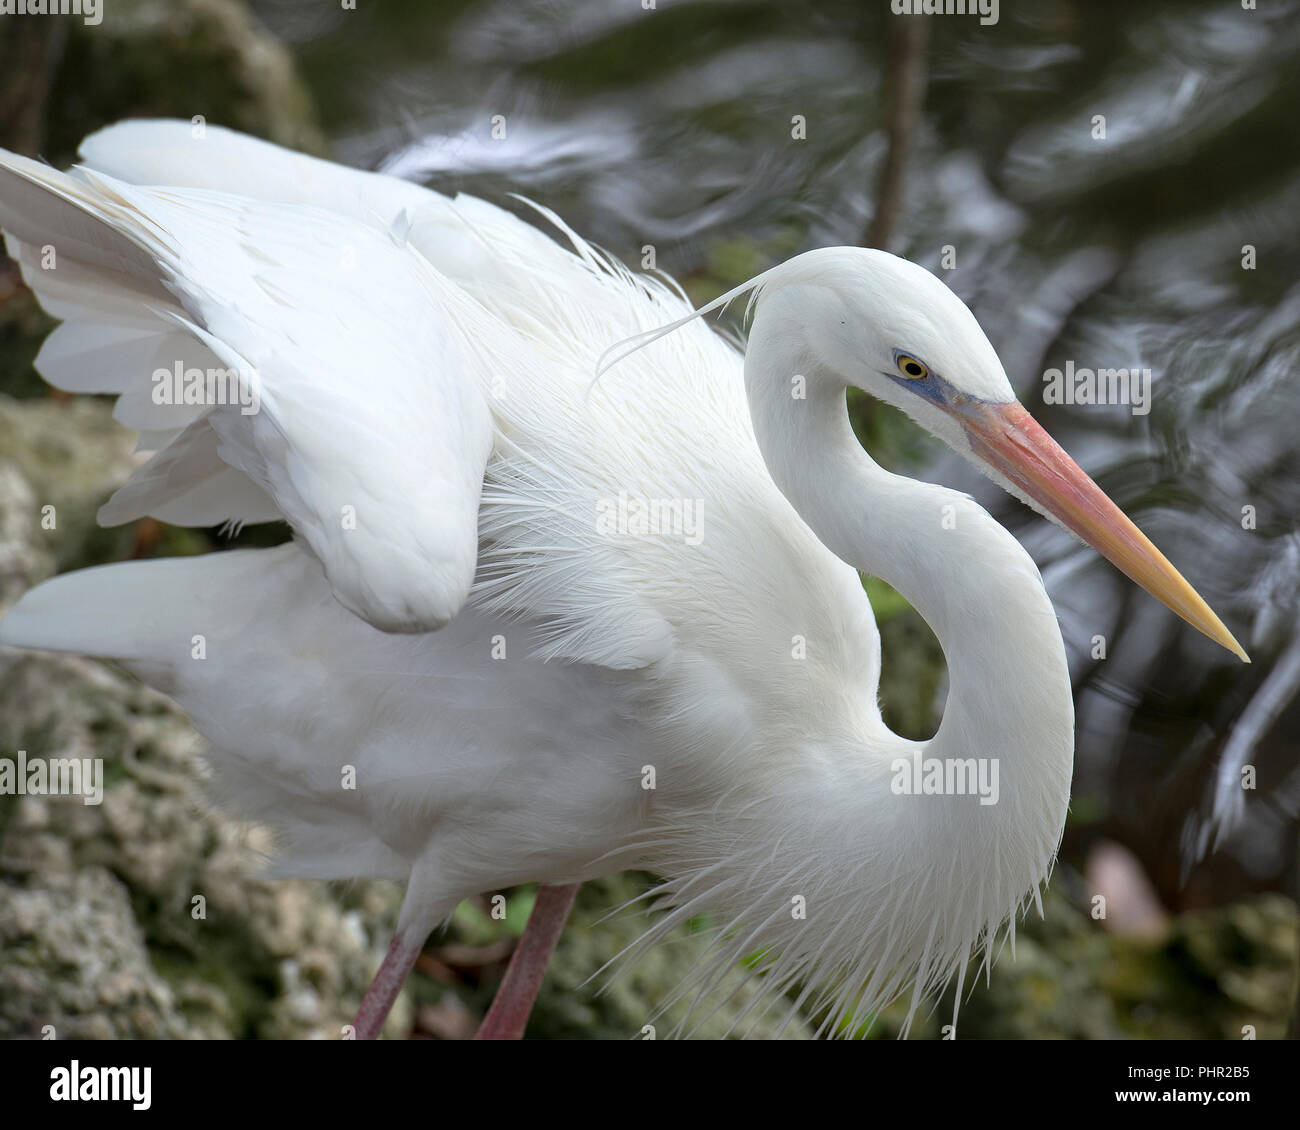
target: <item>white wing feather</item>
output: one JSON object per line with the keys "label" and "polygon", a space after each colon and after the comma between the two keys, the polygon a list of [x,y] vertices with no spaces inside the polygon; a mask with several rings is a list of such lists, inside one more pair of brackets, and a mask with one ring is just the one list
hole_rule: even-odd
{"label": "white wing feather", "polygon": [[[211,439],[186,431],[106,508],[104,520],[125,521],[165,506],[172,521],[208,522],[227,504],[221,520],[265,520],[273,509],[289,520],[320,560],[340,602],[385,631],[431,630],[449,621],[463,604],[476,570],[478,494],[492,442],[491,417],[481,389],[490,377],[491,353],[470,341],[457,323],[491,321],[459,289],[442,278],[417,251],[391,234],[333,212],[257,201],[204,190],[140,188],[88,171],[75,178],[8,154],[0,168],[0,222],[16,245],[26,279],[51,311],[72,316],[42,351],[42,371],[63,387],[119,393],[118,418],[140,429],[208,428],[219,440],[214,461]],[[259,395],[257,406],[155,404],[153,373],[180,367],[237,371]],[[230,467],[261,489],[224,475],[225,491],[206,484]],[[54,247],[57,269],[41,271],[38,250]],[[192,513],[181,501],[197,490]],[[126,305],[133,321],[112,316]]]}
{"label": "white wing feather", "polygon": [[[280,825],[293,844],[285,868],[320,877],[411,873],[409,905],[447,909],[462,895],[528,879],[549,881],[617,870],[643,857],[617,854],[696,796],[715,796],[740,762],[745,780],[758,773],[753,734],[796,749],[805,714],[877,727],[878,634],[856,573],[819,544],[766,474],[749,423],[739,353],[698,320],[625,360],[587,395],[598,357],[613,342],[681,318],[691,307],[670,285],[626,271],[549,216],[569,247],[495,205],[329,164],[212,127],[198,140],[187,123],[129,122],[88,138],[82,154],[98,171],[73,179],[29,163],[0,186],[0,217],[43,304],[78,329],[52,340],[42,365],[67,387],[115,392],[150,432],[141,442],[170,441],[104,509],[108,521],[148,512],[171,521],[258,520],[271,507],[303,531],[297,546],[163,562],[133,562],[58,578],[29,592],[2,622],[4,642],[119,657],[181,701],[213,744],[213,761],[240,807]],[[226,408],[154,418],[136,383],[160,355],[198,365],[253,365],[261,374],[265,406],[254,418]],[[378,624],[434,573],[448,525],[478,554],[478,577],[461,615],[438,633],[387,636],[339,609],[332,593]],[[622,496],[693,506],[699,535],[600,533],[598,517]],[[337,507],[358,501],[366,529],[341,533]],[[661,765],[664,788],[649,797],[638,783],[644,764]],[[341,796],[339,767],[357,765],[365,786]],[[189,639],[200,630],[210,641],[205,664],[188,660]],[[39,248],[58,243],[61,270],[42,272]],[[490,437],[479,434],[478,407],[490,409]],[[806,659],[791,658],[794,639],[809,640]],[[397,591],[350,593],[368,583]]]}

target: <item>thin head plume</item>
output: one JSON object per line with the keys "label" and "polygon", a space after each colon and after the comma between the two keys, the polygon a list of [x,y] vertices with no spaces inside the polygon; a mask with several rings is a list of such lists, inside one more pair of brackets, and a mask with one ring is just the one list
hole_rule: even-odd
{"label": "thin head plume", "polygon": [[746,310],[746,318],[750,313],[762,287],[785,264],[778,264],[718,297],[683,317],[665,325],[637,334],[614,343],[603,352],[598,360],[595,374],[585,394],[589,396],[604,373],[631,354],[702,316],[724,307],[738,297],[752,291]]}

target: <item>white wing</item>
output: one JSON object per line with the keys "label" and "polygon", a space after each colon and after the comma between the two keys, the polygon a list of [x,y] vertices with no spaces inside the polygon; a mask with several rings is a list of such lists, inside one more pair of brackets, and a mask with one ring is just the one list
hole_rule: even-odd
{"label": "white wing", "polygon": [[[349,168],[296,152],[211,124],[199,133],[186,121],[136,119],[111,125],[84,139],[79,151],[85,166],[131,184],[210,189],[267,202],[323,208],[381,231],[404,226],[410,243],[444,276],[457,282],[491,308],[506,313],[531,300],[552,301],[586,282],[590,290],[593,278],[580,259],[536,229],[491,204],[469,197],[449,198],[424,187],[386,175]],[[541,267],[551,274],[542,290],[536,287],[535,274]]]}
{"label": "white wing", "polygon": [[[136,187],[88,170],[70,176],[0,150],[0,223],[31,287],[51,314],[66,320],[43,347],[37,366],[53,385],[73,390],[118,393],[118,419],[171,440],[104,508],[102,521],[119,523],[146,514],[192,524],[286,518],[321,561],[334,594],[345,606],[384,631],[434,630],[457,614],[476,571],[478,497],[493,438],[490,414],[482,391],[491,377],[492,318],[407,244],[405,214],[386,229],[325,209],[250,199],[204,189]],[[155,373],[187,369],[237,372],[244,404],[160,404]]]}
{"label": "white wing", "polygon": [[[689,793],[747,751],[752,733],[778,731],[809,710],[874,712],[879,640],[857,574],[818,543],[769,478],[750,430],[739,354],[698,320],[626,360],[587,396],[597,357],[619,339],[678,319],[691,308],[682,296],[605,258],[556,220],[570,247],[489,203],[330,165],[216,128],[195,139],[186,123],[122,123],[87,140],[82,153],[101,173],[66,177],[15,158],[0,168],[0,217],[43,304],[66,322],[41,354],[44,374],[66,388],[118,393],[118,416],[168,444],[106,508],[107,519],[149,512],[174,523],[289,516],[305,533],[294,547],[103,567],[48,582],[25,596],[0,627],[5,643],[116,657],[182,702],[209,740],[233,801],[289,833],[292,872],[334,876],[413,873],[408,905],[436,907],[506,883],[619,869],[609,852],[637,832],[668,790],[649,798],[637,783],[642,765],[663,760]],[[343,611],[329,593],[368,608],[373,623],[423,585],[447,525],[470,547],[481,480],[479,580],[460,616],[443,632],[387,636]],[[263,378],[261,412],[152,404],[148,373],[181,357],[187,365],[255,364]],[[660,537],[600,529],[599,516],[624,495],[691,506],[695,525]],[[344,596],[340,579],[350,567],[401,594]],[[492,409],[497,442],[484,471],[479,401]],[[340,534],[334,508],[361,496],[356,532]],[[355,766],[365,787],[339,791],[342,764]],[[208,661],[190,661],[192,634],[208,638]],[[43,244],[58,246],[58,270],[41,269]],[[790,657],[793,639],[814,641],[805,660]],[[418,575],[404,570],[404,554],[415,546]],[[536,828],[564,830],[543,845]],[[441,476],[443,496],[420,493]]]}

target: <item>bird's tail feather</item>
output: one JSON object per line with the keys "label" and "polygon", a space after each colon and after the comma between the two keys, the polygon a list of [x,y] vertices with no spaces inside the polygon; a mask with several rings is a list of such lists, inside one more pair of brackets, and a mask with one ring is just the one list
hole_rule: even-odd
{"label": "bird's tail feather", "polygon": [[[66,652],[115,660],[150,685],[177,700],[211,744],[209,757],[221,793],[242,815],[268,823],[281,834],[275,873],[296,876],[405,877],[411,863],[376,838],[360,792],[346,793],[339,788],[339,766],[331,760],[332,738],[340,729],[340,717],[322,708],[322,703],[340,704],[344,717],[357,713],[376,691],[369,684],[352,690],[352,674],[335,670],[338,655],[354,652],[378,638],[390,640],[346,611],[332,598],[318,561],[295,544],[269,549],[235,550],[192,557],[130,562],[94,567],[53,578],[28,591],[0,621],[0,645]],[[355,735],[345,735],[339,757],[368,767]],[[402,638],[397,646],[416,647],[416,641]]]}
{"label": "bird's tail feather", "polygon": [[258,576],[268,559],[264,551],[242,550],[201,556],[120,563],[89,568],[52,578],[28,591],[0,621],[0,644],[14,647],[68,652],[118,661],[152,685],[169,694],[177,693],[177,665],[196,658],[205,658],[207,640],[227,636],[243,613],[236,594],[259,587]]}

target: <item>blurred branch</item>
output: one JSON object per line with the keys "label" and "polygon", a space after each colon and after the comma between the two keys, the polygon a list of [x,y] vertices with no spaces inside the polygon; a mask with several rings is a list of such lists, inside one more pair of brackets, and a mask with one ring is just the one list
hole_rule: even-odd
{"label": "blurred branch", "polygon": [[35,157],[40,154],[44,141],[45,110],[55,66],[62,49],[66,32],[62,20],[35,18],[7,20],[7,35],[0,39],[0,145],[22,154]]}
{"label": "blurred branch", "polygon": [[[1297,963],[1295,979],[1292,986],[1292,1009],[1287,1034],[1289,1040],[1300,1041],[1300,934],[1297,934]],[[1298,830],[1293,875],[1293,897],[1300,906],[1300,830]]]}
{"label": "blurred branch", "polygon": [[874,212],[863,240],[865,246],[888,250],[900,208],[905,170],[913,136],[924,101],[926,85],[926,53],[929,31],[929,21],[920,17],[895,18],[891,32],[889,59],[886,80],[886,127],[888,148],[877,186]]}

